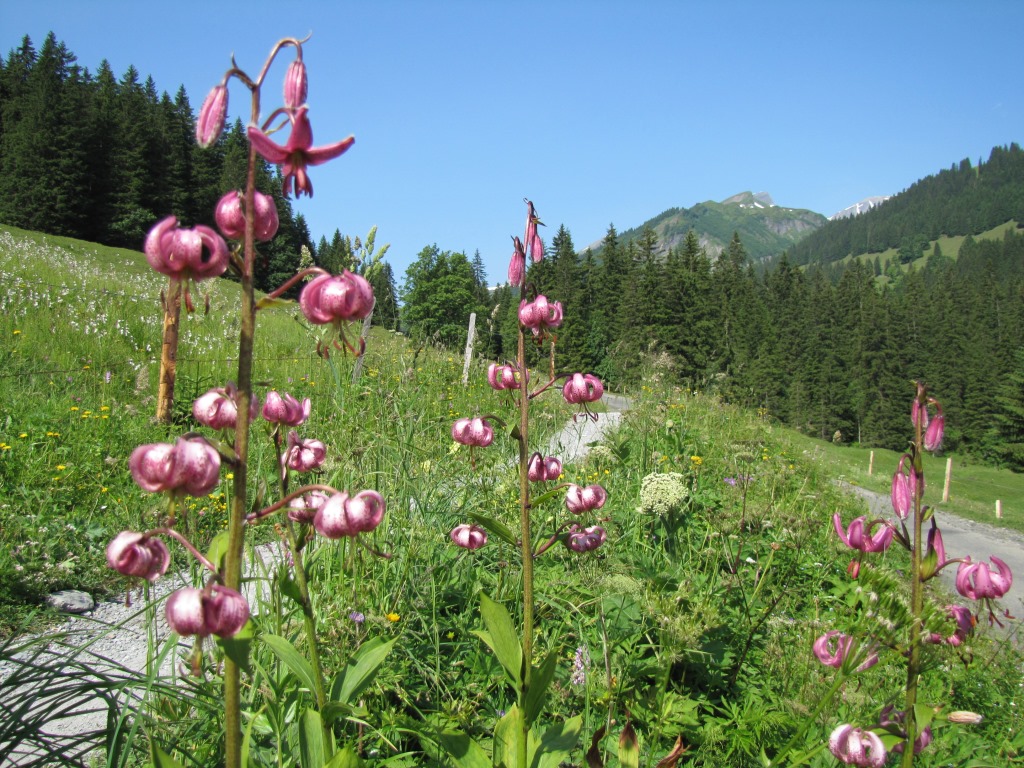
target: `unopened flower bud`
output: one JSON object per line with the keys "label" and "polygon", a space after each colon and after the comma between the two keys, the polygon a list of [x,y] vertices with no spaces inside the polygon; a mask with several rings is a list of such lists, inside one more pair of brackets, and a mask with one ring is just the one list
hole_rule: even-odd
{"label": "unopened flower bud", "polygon": [[284,85],[284,104],[287,109],[296,109],[305,104],[307,96],[307,76],[305,64],[301,59],[296,59],[289,66],[285,76]]}
{"label": "unopened flower bud", "polygon": [[925,451],[937,451],[941,446],[944,434],[944,416],[940,406],[932,401],[937,406],[937,412],[928,425],[923,439]]}
{"label": "unopened flower bud", "polygon": [[203,148],[208,148],[217,141],[224,128],[227,114],[228,100],[228,88],[222,84],[213,88],[204,101],[199,114],[196,125],[196,137],[198,145]]}
{"label": "unopened flower bud", "polygon": [[949,722],[975,725],[982,722],[983,715],[969,711],[954,711],[947,714],[946,718]]}

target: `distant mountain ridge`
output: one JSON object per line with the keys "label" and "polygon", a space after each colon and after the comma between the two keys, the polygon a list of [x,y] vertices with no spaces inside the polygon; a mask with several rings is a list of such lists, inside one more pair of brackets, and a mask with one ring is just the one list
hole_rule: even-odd
{"label": "distant mountain ridge", "polygon": [[[671,208],[638,226],[618,233],[619,242],[625,244],[638,238],[648,228],[654,231],[658,239],[656,252],[662,254],[681,244],[691,228],[695,231],[701,244],[712,257],[717,256],[728,244],[737,232],[751,260],[762,261],[777,256],[826,223],[828,219],[823,215],[809,210],[782,207],[775,204],[769,193],[744,191],[719,202],[709,201],[699,203],[689,208]],[[600,240],[589,247],[598,255],[602,244]]]}
{"label": "distant mountain ridge", "polygon": [[889,200],[893,196],[887,195],[885,196],[871,196],[841,210],[829,217],[829,221],[852,217],[864,213]]}

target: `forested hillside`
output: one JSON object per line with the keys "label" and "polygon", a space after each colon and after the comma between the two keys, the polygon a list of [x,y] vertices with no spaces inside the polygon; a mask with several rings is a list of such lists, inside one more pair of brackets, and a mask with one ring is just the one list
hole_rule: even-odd
{"label": "forested hillside", "polygon": [[[51,33],[38,51],[28,37],[0,63],[0,222],[13,226],[138,250],[149,227],[171,213],[188,225],[213,223],[213,209],[224,190],[243,187],[249,147],[242,124],[236,121],[211,149],[199,149],[195,140],[195,115],[185,88],[180,86],[173,98],[132,66],[118,78],[104,59],[94,73],[78,64],[75,54]],[[336,270],[354,266],[354,252],[360,248],[336,231],[330,243],[323,237],[315,245],[302,214],[294,214],[289,200],[283,196],[279,172],[257,156],[258,187],[275,199],[281,225],[273,241],[262,246],[256,276],[257,289],[272,290],[297,271],[304,246],[313,262]],[[395,325],[394,280],[388,266],[374,277],[386,312],[378,316]]]}
{"label": "forested hillside", "polygon": [[905,263],[919,257],[926,244],[942,235],[975,235],[1011,220],[1024,221],[1024,151],[1013,142],[1007,147],[994,147],[987,161],[974,165],[966,158],[948,169],[922,179],[880,205],[861,215],[831,221],[793,246],[787,253],[792,264],[827,264],[851,255],[880,252],[892,248],[899,249],[901,261]]}

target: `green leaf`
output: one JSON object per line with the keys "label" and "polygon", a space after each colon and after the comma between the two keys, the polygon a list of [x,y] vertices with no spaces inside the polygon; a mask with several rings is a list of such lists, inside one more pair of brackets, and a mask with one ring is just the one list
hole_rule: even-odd
{"label": "green leaf", "polygon": [[545,703],[549,686],[557,667],[557,655],[553,650],[531,677],[531,682],[526,692],[524,707],[524,713],[527,725],[532,725],[537,719]]}
{"label": "green leaf", "polygon": [[359,695],[372,681],[379,669],[397,641],[397,637],[387,641],[377,637],[363,643],[357,651],[349,660],[344,670],[334,679],[330,699],[349,706],[354,706]]}
{"label": "green leaf", "polygon": [[335,755],[325,768],[363,768],[364,762],[356,753],[350,745],[335,754]]}
{"label": "green leaf", "polygon": [[304,607],[301,593],[297,584],[289,575],[279,579],[280,592],[297,604],[300,608]]}
{"label": "green leaf", "polygon": [[249,765],[249,754],[251,746],[252,732],[255,725],[259,717],[266,708],[266,704],[250,717],[244,732],[241,747],[241,765],[245,768]]}
{"label": "green leaf", "polygon": [[568,759],[571,753],[576,747],[582,727],[582,716],[577,716],[562,722],[554,724],[546,728],[538,743],[535,729],[531,729],[529,735],[528,754],[530,758],[530,768],[558,768],[561,762]]}
{"label": "green leaf", "polygon": [[229,546],[229,540],[228,531],[225,530],[215,536],[209,546],[206,556],[209,561],[219,569],[222,569],[222,561],[228,550]]}
{"label": "green leaf", "polygon": [[491,534],[512,546],[518,546],[518,542],[515,536],[509,528],[502,523],[490,517],[476,513],[470,512],[469,517]]}
{"label": "green leaf", "polygon": [[286,638],[271,634],[266,634],[261,636],[262,641],[291,671],[299,680],[300,684],[312,693],[316,691],[315,676],[311,665]]}
{"label": "green leaf", "polygon": [[181,764],[172,757],[163,751],[156,743],[151,741],[150,746],[151,759],[155,768],[183,768]]}
{"label": "green leaf", "polygon": [[256,304],[256,309],[263,309],[288,306],[292,305],[296,302],[292,300],[280,298],[276,298],[272,299],[268,297],[262,297]]}
{"label": "green leaf", "polygon": [[473,739],[463,732],[451,730],[438,731],[436,736],[439,746],[458,768],[492,768],[491,761],[483,750]]}
{"label": "green leaf", "polygon": [[241,669],[248,673],[250,672],[249,658],[254,632],[254,625],[251,617],[237,634],[229,638],[216,637],[216,642],[226,656],[230,659]]}
{"label": "green leaf", "polygon": [[323,768],[326,761],[325,748],[323,741],[323,727],[321,718],[318,712],[312,708],[307,708],[302,713],[299,730],[299,741],[301,760],[301,765],[305,768]]}
{"label": "green leaf", "polygon": [[919,703],[914,705],[914,714],[918,735],[930,725],[934,718],[935,712],[934,708],[928,705]]}
{"label": "green leaf", "polygon": [[636,734],[630,722],[627,720],[619,739],[619,760],[621,768],[638,768],[639,764],[639,748]]}
{"label": "green leaf", "polygon": [[523,655],[521,646],[510,615],[503,606],[489,598],[485,593],[481,593],[481,614],[486,630],[473,632],[490,647],[512,682],[517,688],[521,685],[523,670]]}
{"label": "green leaf", "polygon": [[513,705],[499,721],[494,728],[492,747],[492,762],[494,766],[504,766],[504,768],[519,768],[517,759],[516,746],[517,735],[524,728],[522,713],[518,706]]}

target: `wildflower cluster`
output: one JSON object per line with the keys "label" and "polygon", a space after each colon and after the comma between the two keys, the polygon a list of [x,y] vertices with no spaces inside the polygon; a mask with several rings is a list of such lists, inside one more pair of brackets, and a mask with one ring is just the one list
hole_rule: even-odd
{"label": "wildflower cluster", "polygon": [[[962,596],[985,605],[991,623],[998,621],[991,601],[1004,596],[1013,582],[1009,567],[997,557],[990,558],[994,567],[972,561],[970,557],[948,559],[934,510],[922,504],[925,483],[922,453],[939,449],[945,428],[941,405],[929,395],[926,387],[919,382],[911,407],[911,422],[916,434],[907,452],[902,455],[892,479],[890,498],[895,520],[858,517],[844,527],[839,514],[834,515],[834,527],[841,542],[856,553],[847,571],[854,578],[860,577],[864,555],[884,552],[896,541],[910,552],[910,615],[906,645],[901,645],[908,667],[904,710],[896,711],[890,705],[880,713],[878,724],[872,730],[845,724],[836,727],[829,740],[829,750],[844,764],[860,766],[882,766],[887,759],[886,742],[893,752],[903,753],[902,766],[910,768],[914,756],[932,742],[931,720],[918,722],[918,718],[932,709],[917,706],[918,680],[926,666],[922,654],[925,646],[960,646],[971,634],[978,615],[963,605],[946,606],[945,615],[952,628],[944,632],[926,630],[924,615],[924,584],[949,565],[958,564],[955,587]],[[839,669],[843,676],[863,671],[878,662],[878,642],[859,639],[831,629],[815,641],[813,651],[821,663]],[[923,524],[930,521],[930,527],[926,535]],[[904,749],[907,743],[913,743],[913,749]]]}

